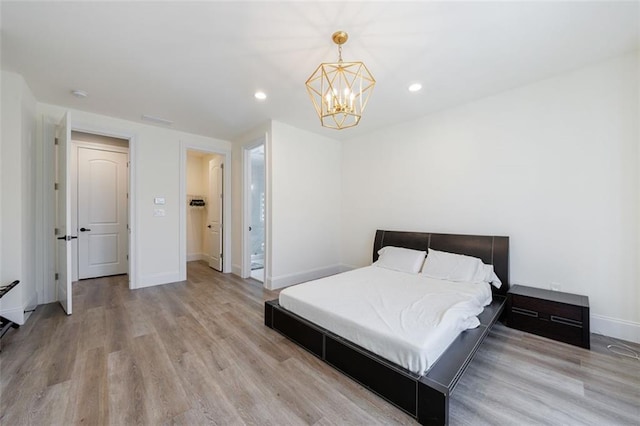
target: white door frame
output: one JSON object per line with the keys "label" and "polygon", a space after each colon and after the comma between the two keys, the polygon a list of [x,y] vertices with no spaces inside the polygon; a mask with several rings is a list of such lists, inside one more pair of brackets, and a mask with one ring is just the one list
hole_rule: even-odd
{"label": "white door frame", "polygon": [[268,274],[270,270],[268,261],[270,258],[269,244],[267,244],[267,238],[269,231],[269,205],[267,173],[267,149],[266,142],[267,138],[266,135],[258,139],[243,146],[243,151],[242,208],[242,260],[241,264],[242,278],[247,278],[251,276],[251,267],[250,250],[251,244],[249,227],[251,223],[250,199],[251,195],[251,150],[263,144],[265,151],[265,227],[264,238],[265,242],[264,259],[264,271],[263,286],[266,286]]}
{"label": "white door frame", "polygon": [[223,267],[222,273],[227,273],[231,272],[231,226],[232,222],[231,211],[231,150],[224,149],[205,143],[190,142],[180,141],[180,148],[179,198],[180,201],[179,216],[179,272],[180,280],[186,280],[187,247],[187,226],[186,222],[187,210],[187,193],[186,189],[187,165],[187,151],[191,150],[211,154],[219,155],[223,157],[224,168],[223,177]]}
{"label": "white door frame", "polygon": [[138,228],[138,224],[135,220],[136,216],[136,166],[136,139],[134,134],[125,132],[116,131],[85,123],[71,122],[71,130],[81,132],[110,137],[127,140],[129,145],[128,150],[129,157],[128,180],[129,207],[128,218],[128,226],[129,232],[128,237],[128,249],[129,259],[128,270],[129,288],[133,289],[137,288],[138,279],[137,270],[138,272],[137,264],[136,239],[135,234]]}

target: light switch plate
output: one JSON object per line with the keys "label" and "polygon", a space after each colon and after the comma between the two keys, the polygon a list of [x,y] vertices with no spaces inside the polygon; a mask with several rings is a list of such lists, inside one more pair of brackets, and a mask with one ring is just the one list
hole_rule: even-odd
{"label": "light switch plate", "polygon": [[158,209],[154,209],[153,214],[154,217],[161,217],[165,216],[165,209],[157,208]]}

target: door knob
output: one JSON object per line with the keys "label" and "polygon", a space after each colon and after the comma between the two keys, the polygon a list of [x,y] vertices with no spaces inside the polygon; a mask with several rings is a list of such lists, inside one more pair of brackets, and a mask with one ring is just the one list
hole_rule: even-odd
{"label": "door knob", "polygon": [[249,231],[252,231],[252,227],[250,225],[249,227]]}
{"label": "door knob", "polygon": [[207,225],[207,228],[212,228],[212,226],[211,225]]}
{"label": "door knob", "polygon": [[80,231],[83,232],[87,232],[92,230],[87,228],[82,227],[81,229],[80,227]]}

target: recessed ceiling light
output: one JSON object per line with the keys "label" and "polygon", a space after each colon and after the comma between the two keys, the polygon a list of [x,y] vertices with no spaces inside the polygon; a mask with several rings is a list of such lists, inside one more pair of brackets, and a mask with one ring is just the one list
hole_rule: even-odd
{"label": "recessed ceiling light", "polygon": [[89,94],[85,91],[81,90],[72,90],[71,92],[73,96],[77,98],[82,99],[86,98],[88,95]]}
{"label": "recessed ceiling light", "polygon": [[261,91],[257,91],[256,93],[255,91],[254,97],[259,100],[265,100],[267,97],[266,93],[265,93]]}
{"label": "recessed ceiling light", "polygon": [[421,90],[422,86],[420,83],[414,83],[410,85],[409,84],[408,90],[411,92],[416,92],[420,90]]}

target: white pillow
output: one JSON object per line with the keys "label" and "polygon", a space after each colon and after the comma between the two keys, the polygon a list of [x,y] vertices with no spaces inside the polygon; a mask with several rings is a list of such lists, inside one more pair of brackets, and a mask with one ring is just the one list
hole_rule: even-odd
{"label": "white pillow", "polygon": [[373,264],[379,267],[385,268],[398,271],[416,274],[420,271],[426,255],[426,251],[421,251],[391,246],[385,246],[378,251],[379,259]]}
{"label": "white pillow", "polygon": [[433,278],[458,282],[490,282],[498,288],[502,285],[495,273],[492,265],[486,265],[479,259],[474,257],[429,249],[429,252],[424,264],[421,274]]}

